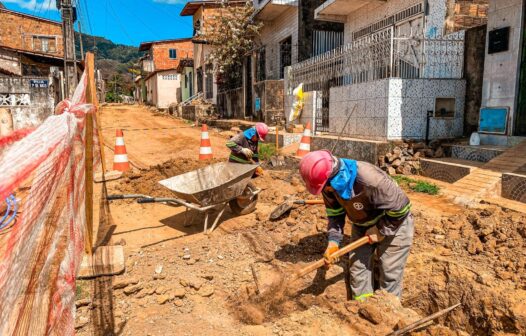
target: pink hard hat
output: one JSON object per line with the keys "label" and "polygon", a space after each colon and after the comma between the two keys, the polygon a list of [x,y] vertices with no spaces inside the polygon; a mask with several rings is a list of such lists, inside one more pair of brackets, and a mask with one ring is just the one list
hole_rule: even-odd
{"label": "pink hard hat", "polygon": [[259,138],[261,141],[265,141],[265,139],[269,131],[268,126],[264,123],[258,122],[255,127]]}
{"label": "pink hard hat", "polygon": [[301,159],[299,168],[300,173],[306,185],[307,190],[313,195],[317,195],[321,193],[331,174],[333,169],[333,157],[329,151],[315,151],[309,153]]}

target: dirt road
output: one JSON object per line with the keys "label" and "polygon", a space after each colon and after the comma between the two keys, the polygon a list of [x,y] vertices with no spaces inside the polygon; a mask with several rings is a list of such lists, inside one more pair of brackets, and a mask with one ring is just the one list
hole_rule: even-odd
{"label": "dirt road", "polygon": [[[438,321],[442,324],[416,335],[526,334],[525,216],[497,208],[483,206],[479,209],[465,209],[451,203],[443,197],[410,193],[416,225],[415,239],[405,276],[405,288],[402,304],[389,294],[380,293],[365,302],[347,301],[342,264],[310,275],[299,281],[292,296],[272,297],[270,304],[247,310],[247,294],[254,290],[251,268],[252,264],[264,289],[277,279],[277,271],[288,272],[321,257],[326,244],[326,216],[322,206],[295,209],[286,217],[276,222],[267,221],[270,211],[286,197],[308,197],[296,173],[288,182],[283,181],[294,169],[268,170],[266,176],[253,180],[262,189],[256,212],[238,218],[228,211],[217,230],[211,236],[202,234],[202,215],[193,211],[186,220],[182,209],[158,204],[142,205],[129,201],[113,201],[110,207],[113,224],[110,244],[123,244],[127,258],[125,274],[104,280],[107,302],[104,307],[111,314],[103,319],[100,315],[101,303],[92,297],[100,290],[100,282],[84,281],[79,283],[79,296],[88,298],[78,310],[77,331],[79,335],[105,335],[113,332],[123,335],[385,335],[396,328],[458,302],[462,302],[462,307]],[[194,160],[197,156],[199,129],[181,128],[184,122],[157,115],[138,107],[115,106],[103,109],[103,127],[124,127],[130,129],[125,134],[128,153],[151,165],[173,160],[168,164],[127,175],[121,180],[108,183],[109,193],[126,193],[144,189],[153,194],[167,192],[155,182],[167,174],[192,170],[202,164]],[[218,157],[228,155],[223,146],[225,138],[211,131],[214,150]],[[174,126],[175,132],[131,131],[138,128],[168,127]],[[112,141],[113,131],[105,128],[105,136]]]}

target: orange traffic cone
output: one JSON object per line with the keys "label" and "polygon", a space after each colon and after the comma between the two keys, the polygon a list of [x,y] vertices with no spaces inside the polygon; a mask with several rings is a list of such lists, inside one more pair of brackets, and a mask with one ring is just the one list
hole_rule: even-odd
{"label": "orange traffic cone", "polygon": [[208,125],[204,124],[202,126],[201,141],[199,155],[199,160],[208,160],[213,158],[213,154],[207,126]]}
{"label": "orange traffic cone", "polygon": [[310,120],[307,124],[298,149],[296,156],[300,157],[304,156],[310,152],[311,136],[311,125]]}
{"label": "orange traffic cone", "polygon": [[130,170],[130,165],[128,159],[124,141],[122,129],[116,129],[116,139],[114,153],[114,159],[113,170],[124,172]]}

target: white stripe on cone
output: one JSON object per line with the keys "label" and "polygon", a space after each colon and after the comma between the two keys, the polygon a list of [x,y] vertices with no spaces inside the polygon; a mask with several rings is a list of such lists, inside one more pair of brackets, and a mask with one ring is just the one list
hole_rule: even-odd
{"label": "white stripe on cone", "polygon": [[207,132],[202,132],[201,139],[209,139],[209,133]]}
{"label": "white stripe on cone", "polygon": [[118,146],[123,146],[125,145],[124,140],[122,137],[118,137],[117,136],[115,145]]}
{"label": "white stripe on cone", "polygon": [[128,162],[128,159],[127,154],[118,154],[114,155],[114,162],[117,163],[121,163]]}
{"label": "white stripe on cone", "polygon": [[304,134],[304,136],[309,136],[310,138],[311,134],[311,130],[309,129],[305,129]]}
{"label": "white stripe on cone", "polygon": [[299,149],[301,150],[305,150],[310,151],[310,144],[302,143],[300,143]]}
{"label": "white stripe on cone", "polygon": [[212,148],[210,147],[200,147],[200,154],[212,154]]}

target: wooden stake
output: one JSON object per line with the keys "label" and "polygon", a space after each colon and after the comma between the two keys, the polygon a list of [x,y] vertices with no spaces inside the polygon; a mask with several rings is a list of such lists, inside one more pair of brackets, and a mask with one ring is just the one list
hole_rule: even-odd
{"label": "wooden stake", "polygon": [[[93,178],[93,114],[89,113],[86,116],[85,141],[86,139],[85,154],[85,201],[86,223],[85,248],[85,252],[89,255],[93,255],[93,187],[94,183]],[[86,65],[87,79],[86,98],[87,102],[96,105],[96,96],[94,78],[94,55],[91,53],[86,53]]]}

